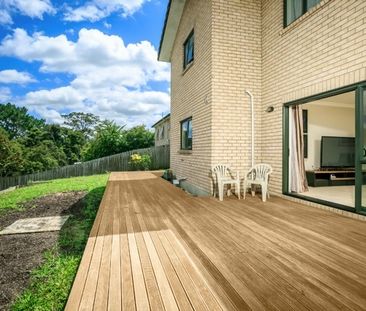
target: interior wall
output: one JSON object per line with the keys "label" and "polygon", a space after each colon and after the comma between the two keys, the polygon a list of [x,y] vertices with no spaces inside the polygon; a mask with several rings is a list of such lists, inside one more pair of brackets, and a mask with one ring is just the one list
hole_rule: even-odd
{"label": "interior wall", "polygon": [[306,170],[313,170],[320,167],[320,158],[321,136],[328,136],[355,137],[355,109],[354,105],[349,105],[349,107],[333,107],[325,103],[318,102],[315,104],[312,103],[303,105],[302,108],[308,110],[308,157],[305,161],[305,166]]}

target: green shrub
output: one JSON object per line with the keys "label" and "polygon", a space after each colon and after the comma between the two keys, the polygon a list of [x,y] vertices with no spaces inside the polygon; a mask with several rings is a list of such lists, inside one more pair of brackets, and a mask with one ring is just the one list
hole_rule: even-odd
{"label": "green shrub", "polygon": [[129,164],[132,170],[138,170],[136,171],[145,170],[149,170],[151,167],[151,157],[149,154],[145,154],[141,155],[137,153],[131,155]]}

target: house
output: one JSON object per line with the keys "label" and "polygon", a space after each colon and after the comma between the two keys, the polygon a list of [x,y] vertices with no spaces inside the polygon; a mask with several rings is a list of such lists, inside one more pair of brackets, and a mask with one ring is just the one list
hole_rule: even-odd
{"label": "house", "polygon": [[366,1],[317,0],[170,0],[167,11],[159,53],[159,60],[171,63],[171,167],[177,176],[187,178],[183,186],[195,194],[208,195],[213,188],[209,170],[218,163],[228,164],[243,176],[251,165],[251,107],[249,94],[253,94],[255,129],[255,162],[270,163],[274,169],[270,185],[271,192],[280,195],[291,196],[302,201],[324,204],[352,212],[365,213],[366,199],[362,198],[366,174],[362,168],[366,166],[366,153],[364,149],[364,121],[366,112],[363,105],[366,100],[366,22]]}
{"label": "house", "polygon": [[152,126],[155,130],[155,146],[169,145],[170,143],[170,114],[168,114],[158,121]]}

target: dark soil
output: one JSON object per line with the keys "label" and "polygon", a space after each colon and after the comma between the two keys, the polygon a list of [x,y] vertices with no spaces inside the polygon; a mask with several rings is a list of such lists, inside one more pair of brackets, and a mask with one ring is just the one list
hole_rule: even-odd
{"label": "dark soil", "polygon": [[[0,310],[8,310],[11,302],[27,287],[30,277],[30,272],[41,264],[43,260],[43,255],[45,251],[51,249],[56,243],[60,233],[58,232],[49,232],[9,235],[0,235]],[[20,211],[12,211],[0,216],[0,230],[19,219],[74,214],[78,214],[83,207],[83,199],[87,192],[75,192],[61,193],[45,196],[28,202],[23,205],[24,209]]]}

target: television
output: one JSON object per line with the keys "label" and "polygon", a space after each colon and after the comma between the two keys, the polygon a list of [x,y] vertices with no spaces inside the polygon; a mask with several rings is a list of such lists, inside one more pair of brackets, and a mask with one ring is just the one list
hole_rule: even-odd
{"label": "television", "polygon": [[325,136],[321,136],[321,168],[353,168],[355,165],[355,137],[343,137]]}

